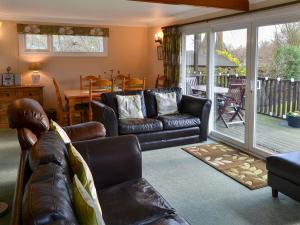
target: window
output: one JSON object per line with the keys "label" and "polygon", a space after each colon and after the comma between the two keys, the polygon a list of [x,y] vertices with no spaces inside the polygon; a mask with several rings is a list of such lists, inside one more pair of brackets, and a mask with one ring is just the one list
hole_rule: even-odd
{"label": "window", "polygon": [[91,53],[103,52],[104,48],[103,43],[103,37],[87,36],[81,36],[61,35],[53,35],[53,51],[56,52],[65,52],[69,53],[74,52],[80,53],[78,52]]}
{"label": "window", "polygon": [[26,42],[26,51],[43,51],[48,50],[48,36],[46,35],[35,35],[27,34],[26,36],[25,34]]}
{"label": "window", "polygon": [[107,38],[99,36],[83,36],[61,35],[48,35],[30,34],[20,35],[20,36],[20,54],[44,54],[56,56],[66,56],[64,55],[73,56],[83,56],[81,55],[90,56],[107,56]]}

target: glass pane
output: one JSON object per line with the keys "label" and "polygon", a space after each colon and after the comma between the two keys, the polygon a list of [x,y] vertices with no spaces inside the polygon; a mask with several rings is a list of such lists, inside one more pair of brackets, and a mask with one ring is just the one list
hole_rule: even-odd
{"label": "glass pane", "polygon": [[55,52],[76,53],[76,52],[81,53],[100,53],[104,52],[104,50],[103,37],[85,36],[81,36],[61,35],[53,35],[53,51]]}
{"label": "glass pane", "polygon": [[47,50],[48,48],[48,36],[46,35],[27,34],[26,34],[25,37],[26,45],[26,49],[29,50]]}
{"label": "glass pane", "polygon": [[185,42],[186,44],[185,48],[186,52],[185,51],[186,65],[186,88],[187,94],[197,96],[206,96],[206,84],[207,78],[206,80],[207,70],[207,33],[201,33],[199,34],[185,35]]}
{"label": "glass pane", "polygon": [[240,29],[238,30],[233,30],[217,32],[215,42],[215,83],[214,88],[215,116],[214,129],[222,134],[223,134],[244,143],[245,139],[245,101],[246,79],[246,63],[247,41],[247,29]]}
{"label": "glass pane", "polygon": [[[255,133],[256,147],[262,148],[276,152],[287,152],[299,149],[300,143],[300,128],[292,127],[297,125],[297,116],[300,109],[300,22],[280,24],[259,27],[258,32],[258,69],[257,73],[258,77],[257,100],[256,130]],[[271,130],[273,132],[267,132]]]}

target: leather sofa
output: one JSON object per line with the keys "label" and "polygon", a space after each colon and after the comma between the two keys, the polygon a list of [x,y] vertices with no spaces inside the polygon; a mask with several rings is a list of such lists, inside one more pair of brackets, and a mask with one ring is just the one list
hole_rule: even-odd
{"label": "leather sofa", "polygon": [[[108,137],[123,135],[134,134],[138,137],[142,150],[147,150],[194,143],[202,142],[207,140],[208,132],[208,125],[211,106],[211,101],[207,99],[184,95],[182,95],[182,88],[162,88],[160,89],[156,89],[141,91],[133,91],[106,93],[103,94],[101,102],[97,101],[92,101],[93,120],[103,123],[106,128]],[[141,95],[142,99],[142,108],[144,119],[119,119],[116,95]],[[163,93],[176,92],[177,101],[179,113],[175,115],[171,115],[157,116],[157,109],[155,95],[156,92]]]}
{"label": "leather sofa", "polygon": [[272,196],[276,198],[278,195],[278,191],[300,202],[300,179],[299,175],[300,171],[300,154],[299,150],[294,152],[284,153],[275,155],[268,157],[266,161],[266,165],[268,170],[268,184],[272,189]]}
{"label": "leather sofa", "polygon": [[[92,173],[102,209],[105,225],[125,225],[129,224],[158,225],[188,225],[187,221],[180,217],[164,198],[142,177],[142,166],[140,145],[135,135],[128,135],[119,137],[105,138],[105,129],[102,124],[94,122],[64,128],[70,136],[73,144],[78,150],[86,161]],[[22,99],[10,104],[8,111],[9,127],[18,129],[18,135],[22,149],[20,159],[12,216],[12,225],[42,225],[46,224],[55,225],[65,224],[72,225],[78,224],[71,202],[70,190],[72,177],[72,172],[68,165],[68,158],[66,146],[54,132],[49,130],[49,121],[41,106],[36,101],[28,99]]]}

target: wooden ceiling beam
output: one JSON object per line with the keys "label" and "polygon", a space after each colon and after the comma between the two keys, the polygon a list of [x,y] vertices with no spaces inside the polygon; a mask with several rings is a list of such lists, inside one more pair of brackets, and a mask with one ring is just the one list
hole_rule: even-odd
{"label": "wooden ceiling beam", "polygon": [[131,1],[145,2],[154,3],[168,4],[181,5],[190,5],[194,6],[213,7],[218,8],[229,9],[245,11],[249,11],[249,1],[247,0],[128,0]]}

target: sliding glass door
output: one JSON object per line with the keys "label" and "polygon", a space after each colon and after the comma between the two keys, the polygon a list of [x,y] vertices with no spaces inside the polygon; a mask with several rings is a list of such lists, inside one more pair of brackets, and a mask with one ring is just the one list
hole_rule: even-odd
{"label": "sliding glass door", "polygon": [[247,61],[247,28],[242,29],[235,29],[215,32],[214,45],[214,78],[213,93],[214,107],[213,131],[217,133],[220,137],[229,138],[241,143],[245,143],[246,130],[245,128],[247,111],[246,110],[246,95]]}
{"label": "sliding glass door", "polygon": [[206,96],[206,92],[199,89],[203,86],[206,87],[207,81],[207,33],[203,32],[197,32],[184,35],[184,49],[183,53],[184,63],[183,72],[184,76],[183,77],[185,81],[183,86],[186,90],[187,94],[195,96]]}
{"label": "sliding glass door", "polygon": [[187,94],[203,97],[207,95],[213,102],[210,120],[210,137],[255,153],[262,156],[266,156],[273,153],[294,151],[300,148],[300,127],[300,100],[300,25],[299,6],[283,10],[275,10],[268,12],[256,13],[252,15],[229,18],[183,27],[183,63],[182,71],[183,85]]}
{"label": "sliding glass door", "polygon": [[256,76],[257,76],[256,107],[254,142],[254,148],[268,150],[274,153],[279,153],[299,150],[300,142],[300,116],[298,119],[300,108],[300,22],[291,22],[257,27],[257,42],[258,46]]}

